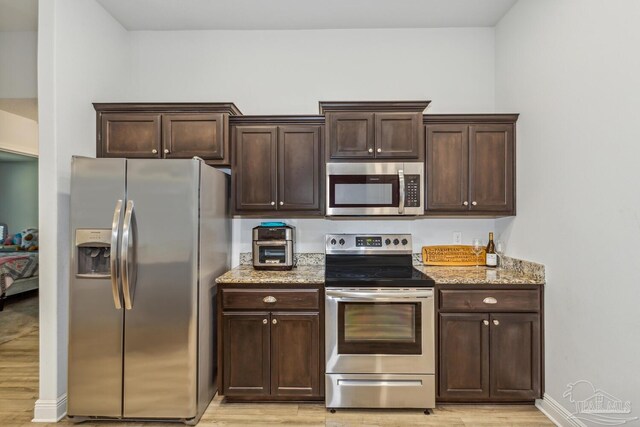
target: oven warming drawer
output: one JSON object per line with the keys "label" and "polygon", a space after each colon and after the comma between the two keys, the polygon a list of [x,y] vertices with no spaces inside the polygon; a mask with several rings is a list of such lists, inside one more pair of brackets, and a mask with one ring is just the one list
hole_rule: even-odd
{"label": "oven warming drawer", "polygon": [[363,374],[326,374],[326,408],[435,408],[435,375]]}

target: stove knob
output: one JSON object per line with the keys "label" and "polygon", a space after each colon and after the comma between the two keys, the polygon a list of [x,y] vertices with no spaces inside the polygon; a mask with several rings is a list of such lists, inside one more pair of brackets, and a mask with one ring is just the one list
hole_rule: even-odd
{"label": "stove knob", "polygon": [[393,241],[394,245],[398,245],[400,243],[398,239],[394,239]]}
{"label": "stove knob", "polygon": [[401,243],[403,244],[401,245],[407,245],[408,241],[407,239],[402,239]]}
{"label": "stove knob", "polygon": [[341,245],[344,245],[345,244],[345,240],[341,238],[339,241],[340,246]]}
{"label": "stove knob", "polygon": [[391,240],[387,238],[385,241],[385,245],[389,245],[391,244]]}
{"label": "stove knob", "polygon": [[331,239],[330,241],[331,245],[335,245],[336,244],[336,240],[335,239]]}

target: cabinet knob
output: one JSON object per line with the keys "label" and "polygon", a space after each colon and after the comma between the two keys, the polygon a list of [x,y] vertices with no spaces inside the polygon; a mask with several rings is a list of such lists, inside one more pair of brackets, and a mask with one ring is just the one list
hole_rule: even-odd
{"label": "cabinet knob", "polygon": [[483,303],[488,304],[495,304],[497,303],[497,299],[493,297],[487,297],[483,299]]}
{"label": "cabinet knob", "polygon": [[487,320],[483,320],[483,324],[486,326],[490,325],[489,324],[489,321]]}
{"label": "cabinet knob", "polygon": [[376,151],[379,153],[383,152],[382,151],[381,148],[378,148]]}
{"label": "cabinet knob", "polygon": [[263,324],[267,324],[268,322],[268,320],[267,319],[263,319]]}
{"label": "cabinet knob", "polygon": [[497,320],[493,320],[493,324],[497,326],[498,325],[501,323]]}
{"label": "cabinet knob", "polygon": [[273,206],[275,205],[275,202],[273,201],[272,200],[270,204]]}
{"label": "cabinet knob", "polygon": [[284,203],[285,202],[281,201],[279,203],[280,206],[284,205]]}
{"label": "cabinet knob", "polygon": [[273,320],[272,318],[272,322],[274,325],[278,323],[277,321],[278,320],[274,318]]}
{"label": "cabinet knob", "polygon": [[472,201],[472,205],[475,206],[477,205],[477,202],[476,201]]}
{"label": "cabinet knob", "polygon": [[277,299],[275,297],[271,296],[266,296],[268,297],[264,297],[263,300],[264,303],[273,303],[277,302]]}
{"label": "cabinet knob", "polygon": [[463,204],[464,206],[468,206],[469,205],[468,201],[464,201]]}
{"label": "cabinet knob", "polygon": [[158,150],[156,149],[152,149],[152,154],[157,154],[158,152]]}
{"label": "cabinet knob", "polygon": [[373,149],[371,148],[369,148],[368,151],[369,153],[373,153]]}
{"label": "cabinet knob", "polygon": [[170,153],[169,149],[164,149],[164,154],[169,154]]}

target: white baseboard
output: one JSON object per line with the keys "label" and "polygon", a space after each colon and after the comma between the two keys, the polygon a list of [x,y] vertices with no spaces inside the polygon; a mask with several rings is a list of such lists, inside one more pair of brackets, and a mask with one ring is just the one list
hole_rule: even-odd
{"label": "white baseboard", "polygon": [[554,399],[545,393],[542,399],[537,399],[535,403],[536,407],[555,424],[560,427],[588,427],[581,421],[573,417],[571,413]]}
{"label": "white baseboard", "polygon": [[48,423],[60,421],[66,414],[67,404],[67,398],[66,393],[54,400],[48,400],[40,399],[36,401],[34,411],[34,417],[32,422],[46,422]]}

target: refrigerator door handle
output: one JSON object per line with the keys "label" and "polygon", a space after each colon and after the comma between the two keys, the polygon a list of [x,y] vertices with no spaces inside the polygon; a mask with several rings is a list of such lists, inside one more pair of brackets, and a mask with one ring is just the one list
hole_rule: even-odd
{"label": "refrigerator door handle", "polygon": [[123,201],[122,200],[118,200],[115,207],[112,225],[110,255],[111,284],[113,297],[115,306],[118,310],[122,308],[119,285],[118,282],[118,266],[117,261],[118,245],[118,241]]}
{"label": "refrigerator door handle", "polygon": [[[130,246],[134,246],[135,253],[134,229],[134,202],[131,200],[127,202],[124,218],[124,223],[122,229],[122,236],[120,258],[120,268],[121,272],[124,303],[126,309],[131,310],[133,306],[133,295],[135,291],[135,280],[136,282],[135,272],[130,272]],[[131,264],[135,264],[134,260]]]}

